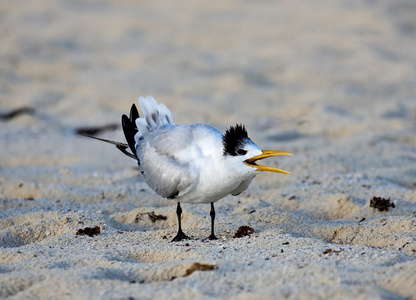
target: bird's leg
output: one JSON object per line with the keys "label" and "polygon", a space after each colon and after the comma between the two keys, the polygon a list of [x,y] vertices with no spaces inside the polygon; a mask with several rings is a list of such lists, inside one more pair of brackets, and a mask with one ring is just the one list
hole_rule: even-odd
{"label": "bird's leg", "polygon": [[211,234],[208,238],[208,239],[213,240],[219,239],[215,236],[214,231],[214,227],[215,213],[214,204],[215,203],[211,202],[211,208],[210,212],[211,220]]}
{"label": "bird's leg", "polygon": [[176,242],[188,239],[191,239],[183,233],[181,226],[181,217],[182,211],[179,201],[178,203],[176,212],[178,217],[178,232],[176,236],[172,239],[172,242]]}

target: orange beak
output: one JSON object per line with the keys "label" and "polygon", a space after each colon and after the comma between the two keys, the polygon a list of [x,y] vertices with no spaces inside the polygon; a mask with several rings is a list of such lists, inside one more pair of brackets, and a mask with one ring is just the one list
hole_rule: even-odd
{"label": "orange beak", "polygon": [[256,161],[269,157],[281,155],[291,155],[293,154],[287,152],[275,150],[262,150],[262,154],[255,156],[244,161],[245,164],[252,167],[255,167],[257,171],[267,171],[271,172],[287,174],[291,174],[292,173],[283,170],[271,167],[259,165],[256,164]]}

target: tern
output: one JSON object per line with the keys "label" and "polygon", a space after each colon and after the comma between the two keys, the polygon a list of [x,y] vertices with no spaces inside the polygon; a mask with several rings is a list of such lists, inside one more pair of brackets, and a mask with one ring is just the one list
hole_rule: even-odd
{"label": "tern", "polygon": [[237,124],[226,129],[225,134],[208,125],[198,124],[191,125],[183,124],[175,125],[170,111],[164,104],[160,104],[151,96],[138,98],[143,115],[141,118],[134,103],[131,108],[129,117],[122,115],[122,127],[127,143],[118,142],[87,135],[85,136],[113,144],[126,155],[136,160],[148,186],[160,196],[177,202],[178,233],[171,242],[191,239],[182,231],[181,220],[182,209],[180,203],[210,203],[211,233],[208,239],[217,239],[214,232],[214,224],[215,214],[214,203],[230,194],[236,196],[247,189],[254,177],[261,172],[265,171],[279,173],[290,174],[289,172],[269,166],[258,165],[257,161],[270,157],[280,155],[293,155],[287,152],[274,150],[261,150],[249,137],[244,125]]}

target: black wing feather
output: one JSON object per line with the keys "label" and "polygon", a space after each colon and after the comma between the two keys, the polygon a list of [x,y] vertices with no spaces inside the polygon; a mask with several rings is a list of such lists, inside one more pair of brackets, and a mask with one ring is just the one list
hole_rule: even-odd
{"label": "black wing feather", "polygon": [[135,124],[135,119],[139,118],[139,114],[135,104],[133,104],[130,111],[130,118],[123,114],[122,117],[122,126],[125,137],[128,144],[132,152],[136,158],[138,160],[139,160],[137,156],[135,145],[135,139],[134,137],[138,131]]}
{"label": "black wing feather", "polygon": [[133,104],[130,111],[130,121],[134,123],[132,124],[135,124],[135,120],[139,118],[139,114],[135,104]]}

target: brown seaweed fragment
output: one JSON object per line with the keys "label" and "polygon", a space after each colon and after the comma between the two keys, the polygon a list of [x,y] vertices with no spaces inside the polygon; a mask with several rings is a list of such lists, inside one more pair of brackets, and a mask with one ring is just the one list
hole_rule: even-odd
{"label": "brown seaweed fragment", "polygon": [[234,236],[234,238],[239,238],[250,235],[251,234],[254,232],[254,229],[248,226],[240,226],[238,230],[236,232]]}
{"label": "brown seaweed fragment", "polygon": [[77,230],[76,235],[87,235],[91,237],[95,236],[99,234],[100,234],[100,228],[99,226],[95,226],[94,228],[87,227],[83,229],[78,229],[78,232]]}
{"label": "brown seaweed fragment", "polygon": [[186,271],[184,275],[184,277],[191,275],[193,272],[198,271],[210,271],[215,269],[217,267],[214,265],[209,264],[193,263]]}
{"label": "brown seaweed fragment", "polygon": [[141,218],[145,215],[147,215],[153,224],[154,222],[161,220],[167,220],[167,216],[163,215],[158,215],[153,212],[148,212],[144,213],[138,213],[134,221],[135,223],[139,223],[139,221],[143,219]]}
{"label": "brown seaweed fragment", "polygon": [[325,250],[324,250],[322,254],[327,255],[325,254],[334,253],[338,253],[342,252],[342,249],[336,250],[331,249],[327,249]]}
{"label": "brown seaweed fragment", "polygon": [[151,213],[148,213],[148,216],[150,220],[151,220],[153,224],[154,223],[157,221],[162,220],[167,220],[167,216],[161,215],[157,215],[153,212],[149,212]]}
{"label": "brown seaweed fragment", "polygon": [[373,197],[370,201],[370,207],[372,207],[379,210],[380,212],[387,211],[388,211],[390,207],[393,208],[395,208],[395,204],[389,199],[391,198],[386,199],[381,197]]}

